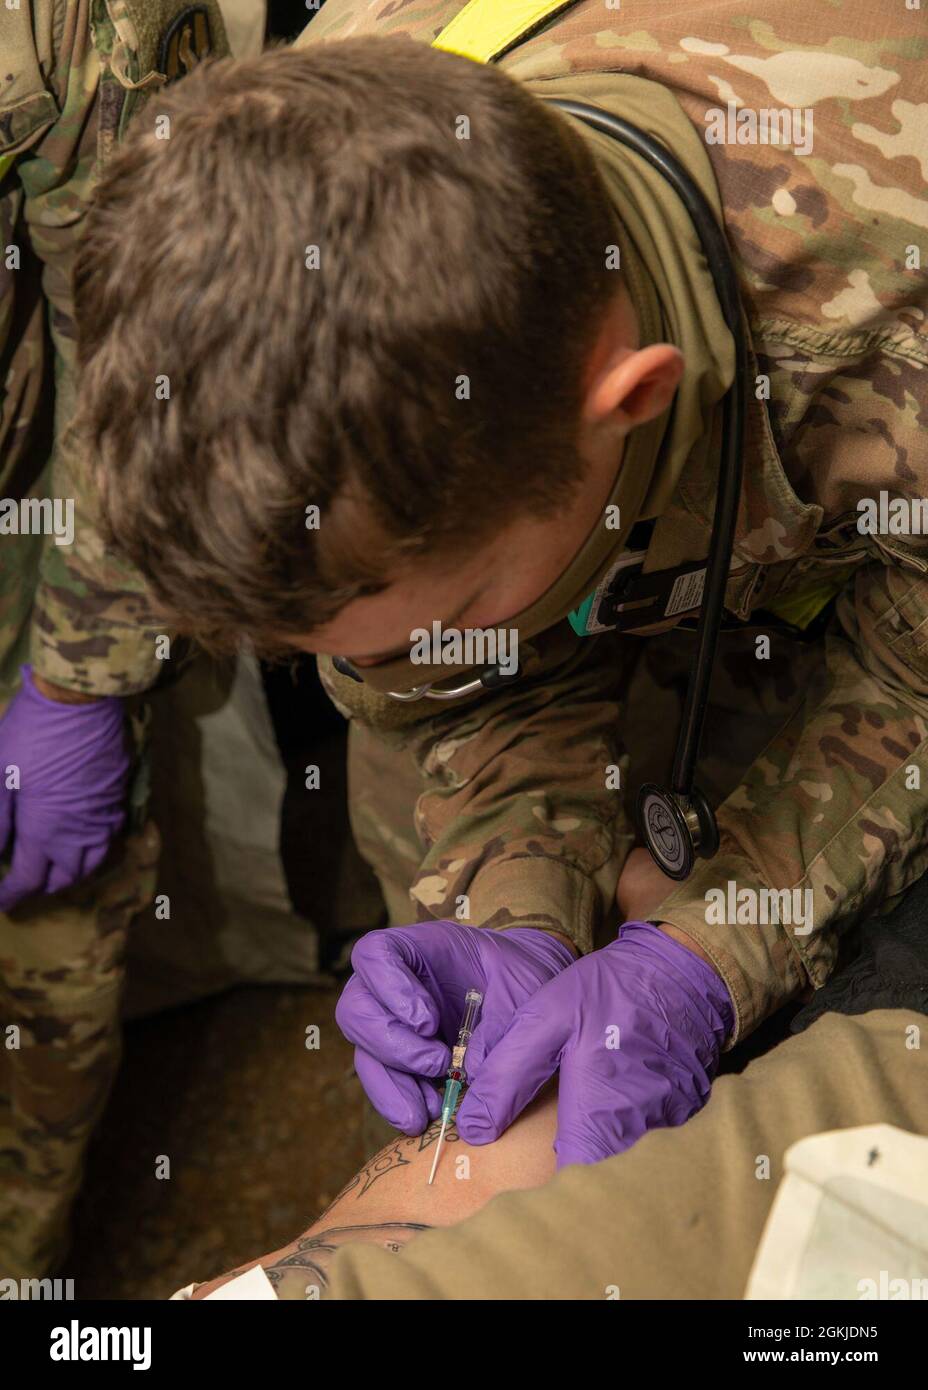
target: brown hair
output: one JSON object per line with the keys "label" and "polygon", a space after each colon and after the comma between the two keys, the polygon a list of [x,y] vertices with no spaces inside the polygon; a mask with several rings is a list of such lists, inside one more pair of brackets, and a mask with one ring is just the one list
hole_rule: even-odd
{"label": "brown hair", "polygon": [[[363,37],[202,65],[167,94],[150,99],[99,185],[74,276],[82,378],[76,424],[95,470],[105,537],[142,572],[165,616],[215,650],[247,637],[265,652],[327,620],[350,598],[382,589],[400,563],[443,545],[485,540],[518,514],[551,514],[583,475],[576,444],[584,364],[617,282],[605,263],[615,215],[586,144],[567,122],[505,73],[403,37]],[[320,529],[306,529],[309,505],[320,507]],[[319,247],[319,268],[308,268],[307,247]],[[469,378],[469,399],[457,389],[462,374]]]}

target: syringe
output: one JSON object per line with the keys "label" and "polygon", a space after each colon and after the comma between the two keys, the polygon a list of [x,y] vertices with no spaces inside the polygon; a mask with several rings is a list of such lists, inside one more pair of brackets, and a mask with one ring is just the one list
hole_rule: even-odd
{"label": "syringe", "polygon": [[470,988],[465,995],[465,1008],[456,1043],[452,1050],[451,1064],[447,1073],[441,1112],[442,1122],[428,1184],[432,1184],[447,1127],[454,1115],[461,1089],[465,1081],[464,1059],[469,1041],[476,1025],[483,998],[478,990]]}

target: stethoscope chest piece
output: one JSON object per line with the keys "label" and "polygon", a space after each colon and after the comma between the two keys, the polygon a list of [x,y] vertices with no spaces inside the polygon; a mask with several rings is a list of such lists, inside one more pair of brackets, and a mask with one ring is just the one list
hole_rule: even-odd
{"label": "stethoscope chest piece", "polygon": [[718,849],[719,837],[714,814],[705,797],[694,785],[689,795],[684,796],[649,783],[643,785],[639,791],[637,808],[641,834],[652,857],[665,874],[676,880],[685,880],[692,871],[696,857],[710,859]]}

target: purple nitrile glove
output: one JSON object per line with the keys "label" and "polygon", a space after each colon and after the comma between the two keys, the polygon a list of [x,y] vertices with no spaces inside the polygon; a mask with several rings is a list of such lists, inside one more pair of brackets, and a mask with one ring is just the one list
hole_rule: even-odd
{"label": "purple nitrile glove", "polygon": [[474,1077],[485,1056],[505,1031],[520,1005],[574,960],[572,950],[547,932],[533,928],[513,928],[501,931],[468,926],[455,921],[445,920],[369,931],[352,949],[353,972],[338,1002],[335,1018],[342,1032],[355,1046],[356,1071],[373,1106],[395,1127],[409,1134],[420,1134],[440,1113],[440,1093],[435,1083],[450,1065],[450,1045],[456,1038],[464,1008],[464,993],[473,986],[483,994],[482,1008],[466,1056],[467,1076]]}
{"label": "purple nitrile glove", "polygon": [[[110,696],[91,703],[69,704],[46,698],[35,688],[31,666],[22,666],[23,684],[0,722],[0,852],[13,835],[12,861],[9,872],[0,881],[0,911],[6,911],[28,895],[60,891],[90,874],[104,859],[111,839],[123,823],[129,756],[125,745],[122,700]],[[8,787],[10,766],[18,768],[19,789]]]}
{"label": "purple nitrile glove", "polygon": [[491,1142],[500,1136],[559,1068],[558,1120],[555,1147],[558,1165],[595,1162],[627,1149],[649,1129],[679,1125],[701,1108],[707,1098],[723,1044],[735,1021],[731,1001],[722,979],[702,959],[649,922],[625,923],[616,942],[579,960],[535,993],[520,1007],[506,1033],[487,1058],[462,1101],[456,1120],[459,1133],[471,1145]]}

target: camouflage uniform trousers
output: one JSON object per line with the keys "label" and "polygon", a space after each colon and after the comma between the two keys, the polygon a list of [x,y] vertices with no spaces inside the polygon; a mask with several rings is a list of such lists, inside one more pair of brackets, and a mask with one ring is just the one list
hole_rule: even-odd
{"label": "camouflage uniform trousers", "polygon": [[128,721],[136,758],[126,829],[116,841],[104,866],[84,883],[53,896],[33,899],[0,916],[0,1277],[41,1277],[58,1266],[67,1250],[70,1207],[80,1185],[88,1141],[106,1103],[121,1055],[120,1011],[129,925],[153,896],[159,847],[158,831],[146,817],[144,723],[136,712]]}
{"label": "camouflage uniform trousers", "polygon": [[[716,809],[771,740],[799,710],[814,680],[824,675],[825,649],[822,640],[805,641],[773,632],[769,660],[757,660],[755,644],[759,632],[770,634],[769,625],[747,626],[721,632],[696,779]],[[393,925],[451,915],[451,903],[431,912],[415,894],[429,846],[420,834],[423,818],[417,812],[426,786],[419,749],[429,740],[406,736],[403,729],[377,733],[357,719],[352,719],[349,742],[349,806],[355,841],[379,880]],[[638,789],[644,782],[668,783],[695,647],[695,633],[678,629],[654,637],[616,637],[615,688],[619,740],[624,749],[621,800],[611,873],[612,893],[630,849],[641,842],[633,819]],[[604,944],[617,922],[616,917],[603,912],[595,944]],[[455,879],[455,893],[468,888],[467,872]]]}

